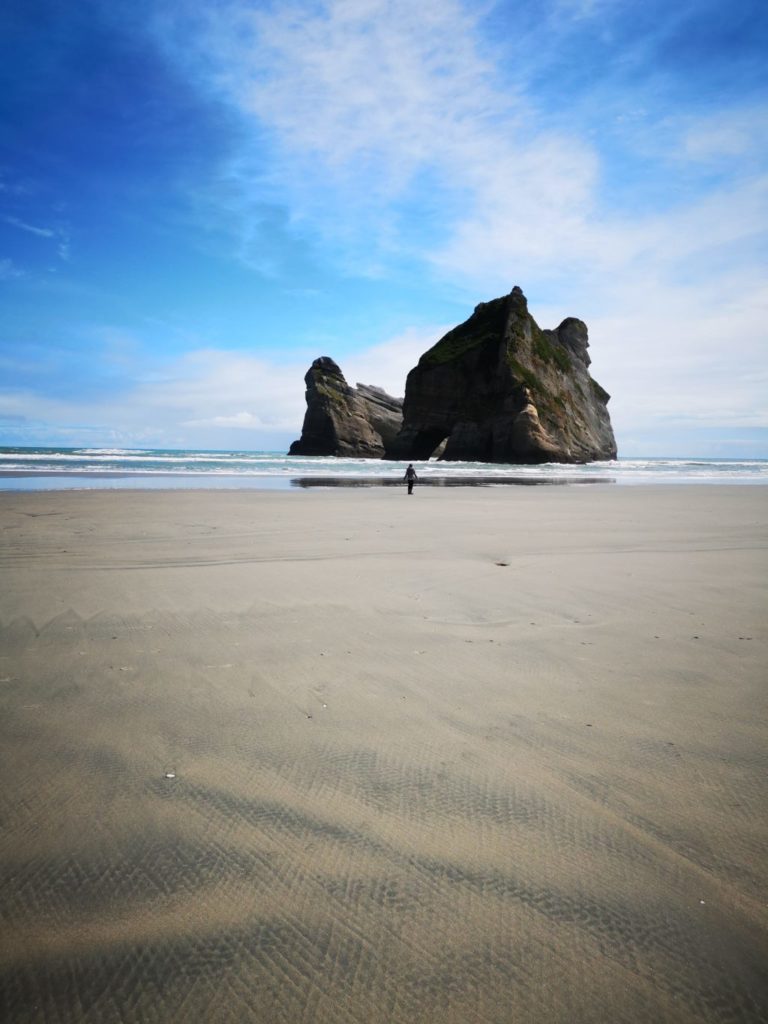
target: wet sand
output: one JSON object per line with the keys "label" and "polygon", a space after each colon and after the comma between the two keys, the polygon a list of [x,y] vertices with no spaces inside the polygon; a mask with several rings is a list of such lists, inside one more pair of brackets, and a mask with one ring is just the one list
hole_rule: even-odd
{"label": "wet sand", "polygon": [[412,1024],[767,1021],[768,1017],[766,610],[768,489],[757,487],[593,487],[392,490],[0,494],[0,1020],[17,1022],[350,1022]]}

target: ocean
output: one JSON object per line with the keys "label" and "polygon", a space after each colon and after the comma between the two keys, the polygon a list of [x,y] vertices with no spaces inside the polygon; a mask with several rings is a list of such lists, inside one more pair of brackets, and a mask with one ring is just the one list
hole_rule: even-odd
{"label": "ocean", "polygon": [[[338,486],[387,486],[401,483],[406,463],[336,457],[290,457],[281,452],[45,447],[0,447],[0,490],[123,489],[301,489]],[[635,485],[669,483],[740,484],[768,484],[768,459],[620,458],[614,461],[574,465],[548,464],[534,466],[432,461],[415,464],[421,485],[442,486],[568,484],[596,484]]]}

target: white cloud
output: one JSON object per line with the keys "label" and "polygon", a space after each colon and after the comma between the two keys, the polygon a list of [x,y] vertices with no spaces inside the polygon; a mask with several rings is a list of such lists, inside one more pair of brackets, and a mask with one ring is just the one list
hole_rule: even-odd
{"label": "white cloud", "polygon": [[359,383],[376,385],[395,397],[403,397],[406,377],[422,355],[454,325],[437,325],[433,327],[417,328],[408,328],[396,336],[346,359],[340,366],[348,382],[352,385]]}
{"label": "white cloud", "polygon": [[[587,281],[595,271],[634,272],[634,261],[687,255],[680,249],[718,241],[712,234],[737,236],[746,216],[751,231],[765,219],[757,214],[757,189],[750,180],[721,190],[703,203],[695,193],[661,215],[618,216],[600,207],[602,164],[596,139],[578,131],[551,128],[525,87],[536,61],[514,49],[490,48],[481,35],[482,11],[452,0],[327,0],[315,6],[293,3],[258,9],[236,3],[220,4],[207,22],[208,59],[217,65],[219,85],[259,129],[259,148],[266,130],[274,147],[267,165],[243,154],[229,170],[244,196],[272,190],[289,206],[293,226],[304,224],[348,250],[356,269],[381,274],[386,264],[406,253],[423,260],[453,284],[495,290],[512,282],[582,276]],[[676,156],[700,160],[707,152],[736,152],[759,122],[754,111],[732,111],[675,124],[663,116],[664,137],[674,134]],[[587,0],[564,0],[555,11],[579,18],[595,16],[606,4]],[[501,55],[517,63],[513,78],[500,72]],[[652,118],[647,116],[642,133],[652,135]]]}
{"label": "white cloud", "polygon": [[240,17],[249,24],[257,46],[236,48],[240,60],[236,75],[228,83],[236,101],[277,132],[281,143],[295,154],[312,154],[341,173],[352,165],[376,160],[377,176],[384,188],[402,185],[417,170],[434,159],[435,146],[441,147],[447,135],[463,134],[498,101],[484,81],[490,70],[473,43],[476,17],[454,0],[424,0],[418,6],[403,0],[333,0],[310,12],[306,5],[286,4],[270,11],[258,10]]}
{"label": "white cloud", "polygon": [[234,414],[214,416],[207,419],[184,421],[181,426],[190,427],[201,427],[228,428],[232,427],[248,429],[260,429],[270,425],[259,416],[249,411],[242,411]]}
{"label": "white cloud", "polygon": [[718,426],[768,426],[768,366],[764,328],[768,315],[768,290],[757,274],[744,279],[724,278],[705,296],[699,286],[688,287],[638,279],[633,290],[624,285],[614,299],[614,311],[601,315],[597,313],[588,321],[595,360],[592,369],[597,379],[616,397],[610,408],[615,427],[620,434],[656,425]]}
{"label": "white cloud", "polygon": [[393,205],[418,195],[418,203],[433,202],[440,234],[452,228],[445,209],[467,209],[489,185],[488,168],[503,165],[490,181],[497,194],[517,195],[520,214],[530,206],[529,177],[535,175],[540,199],[561,209],[577,200],[594,166],[590,155],[575,139],[539,138],[532,111],[508,85],[503,92],[493,85],[494,63],[486,57],[476,26],[483,12],[452,0],[427,0],[415,5],[405,0],[331,0],[309,10],[306,4],[287,4],[266,10],[231,4],[219,6],[208,21],[207,58],[217,63],[219,85],[258,128],[255,145],[260,154],[266,132],[273,147],[268,165],[253,154],[242,154],[230,165],[228,183],[241,189],[244,211],[254,196],[270,193],[289,205],[293,225],[307,223],[350,248],[366,253],[374,267],[378,258],[411,247],[423,253],[424,240],[407,240],[409,215],[398,215]]}
{"label": "white cloud", "polygon": [[[32,390],[0,392],[0,415],[24,414],[31,421],[47,424],[59,432],[87,422],[110,436],[112,431],[125,438],[152,440],[159,445],[174,443],[204,446],[228,429],[255,436],[254,447],[267,446],[267,438],[272,434],[298,432],[303,418],[303,377],[306,367],[285,368],[234,352],[206,349],[192,352],[163,366],[158,374],[136,378],[119,393],[108,397],[74,402],[49,398]],[[129,351],[124,367],[126,372],[132,363]],[[123,332],[115,331],[113,336],[120,337]]]}
{"label": "white cloud", "polygon": [[768,107],[757,105],[738,109],[720,110],[702,117],[684,120],[680,126],[681,148],[680,154],[684,159],[707,162],[750,157],[765,151],[768,141]]}
{"label": "white cloud", "polygon": [[234,351],[204,349],[189,353],[176,362],[165,366],[163,380],[140,383],[131,396],[131,402],[143,408],[148,416],[158,419],[170,417],[175,425],[196,424],[245,427],[251,426],[273,431],[297,429],[303,416],[303,389],[302,380],[306,367],[276,365],[265,360]]}
{"label": "white cloud", "polygon": [[[58,437],[73,436],[88,422],[88,441],[98,436],[126,443],[191,446],[237,446],[263,448],[283,447],[300,433],[306,406],[304,378],[309,362],[266,360],[237,351],[209,348],[199,349],[148,371],[133,333],[117,328],[100,329],[109,361],[116,361],[128,380],[138,366],[142,371],[124,391],[109,398],[68,402],[28,390],[0,392],[0,418],[23,417],[29,423],[48,426]],[[378,385],[397,397],[403,394],[405,376],[425,350],[445,332],[444,326],[412,328],[339,362],[349,384],[361,383]]]}

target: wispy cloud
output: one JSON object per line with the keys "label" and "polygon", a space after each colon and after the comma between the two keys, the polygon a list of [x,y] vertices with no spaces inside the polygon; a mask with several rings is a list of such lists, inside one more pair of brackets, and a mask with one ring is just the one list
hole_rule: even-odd
{"label": "wispy cloud", "polygon": [[7,257],[0,259],[0,281],[8,281],[16,279],[23,276],[23,271],[17,267],[13,260]]}
{"label": "wispy cloud", "polygon": [[[258,9],[237,2],[220,4],[209,14],[204,33],[207,68],[213,67],[217,86],[253,123],[260,152],[266,134],[274,148],[269,161],[241,158],[230,166],[231,178],[241,188],[245,212],[249,196],[270,194],[287,205],[294,228],[316,231],[359,260],[363,251],[371,267],[411,255],[462,287],[496,287],[518,279],[555,280],[564,275],[589,279],[595,271],[630,272],[637,260],[669,257],[668,239],[685,231],[688,249],[704,243],[713,226],[703,210],[708,205],[722,208],[721,224],[736,226],[756,184],[740,175],[740,188],[715,183],[708,196],[683,192],[659,217],[642,202],[643,214],[612,210],[601,197],[609,160],[591,123],[566,125],[545,113],[535,88],[536,56],[502,40],[490,47],[483,31],[484,9],[449,0],[426,0],[417,6],[402,0],[328,0],[316,5],[291,3]],[[644,110],[639,135],[648,138],[661,129],[666,151],[645,155],[648,179],[669,172],[670,149],[678,161],[733,156],[755,143],[751,127],[760,123],[759,111],[732,109],[671,121],[667,111]],[[549,24],[566,14],[578,20],[595,19],[617,5],[596,0],[560,0],[547,11]],[[505,58],[515,66],[501,69]]]}
{"label": "wispy cloud", "polygon": [[571,18],[577,20],[593,19],[603,13],[606,9],[615,4],[618,0],[555,0],[553,15],[556,18]]}
{"label": "wispy cloud", "polygon": [[50,227],[33,224],[14,216],[6,216],[4,219],[7,224],[19,230],[38,238],[56,241],[56,254],[61,261],[68,262],[71,256],[71,243],[68,229],[61,226]]}
{"label": "wispy cloud", "polygon": [[379,386],[395,397],[403,397],[406,375],[416,364],[421,355],[434,345],[454,324],[407,328],[393,337],[385,340],[344,360],[340,367],[350,385],[360,383]]}
{"label": "wispy cloud", "polygon": [[[683,159],[709,163],[721,163],[733,173],[742,175],[755,158],[765,158],[768,153],[768,104],[748,104],[741,108],[720,110],[702,117],[683,119],[680,128],[681,150],[679,154]],[[747,161],[747,165],[731,163],[735,159]]]}
{"label": "wispy cloud", "polygon": [[55,237],[57,233],[55,229],[51,228],[34,225],[27,223],[18,218],[9,216],[4,219],[8,224],[26,232],[42,238],[51,238]]}
{"label": "wispy cloud", "polygon": [[251,412],[242,411],[234,414],[215,416],[198,420],[185,421],[182,425],[186,427],[205,428],[209,427],[218,428],[241,428],[250,430],[263,428],[265,424],[259,416]]}
{"label": "wispy cloud", "polygon": [[[256,156],[243,154],[230,165],[230,181],[242,189],[244,203],[255,194],[270,195],[287,204],[294,225],[309,227],[355,251],[366,250],[371,259],[418,244],[408,238],[408,215],[400,206],[418,195],[421,224],[431,204],[436,216],[432,233],[444,234],[444,205],[464,204],[466,189],[476,189],[483,164],[498,157],[499,137],[513,132],[522,108],[514,96],[493,88],[493,64],[483,56],[476,29],[483,7],[472,11],[453,0],[427,0],[415,6],[402,0],[335,0],[312,7],[290,3],[266,9],[227,3],[210,12],[204,37],[206,64],[215,66],[215,83],[253,124]],[[269,163],[260,158],[265,135],[273,148]],[[570,159],[568,195],[573,195],[574,161]]]}

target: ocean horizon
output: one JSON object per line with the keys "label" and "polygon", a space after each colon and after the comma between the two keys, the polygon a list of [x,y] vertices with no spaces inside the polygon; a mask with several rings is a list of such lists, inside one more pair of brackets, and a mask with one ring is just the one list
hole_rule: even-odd
{"label": "ocean horizon", "polygon": [[[293,456],[274,451],[178,449],[132,449],[116,447],[0,447],[0,490],[15,491],[74,489],[304,489],[312,487],[363,486],[389,486],[401,483],[406,462],[325,456]],[[636,485],[665,483],[732,484],[768,484],[768,459],[621,457],[615,460],[576,464],[521,465],[474,462],[442,462],[434,459],[415,463],[421,485],[442,486],[568,484],[601,484]]]}

